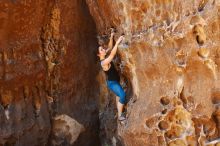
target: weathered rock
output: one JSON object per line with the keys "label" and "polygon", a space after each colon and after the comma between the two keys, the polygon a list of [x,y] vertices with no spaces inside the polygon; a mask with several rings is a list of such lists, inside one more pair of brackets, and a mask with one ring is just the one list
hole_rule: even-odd
{"label": "weathered rock", "polygon": [[99,145],[98,101],[99,87],[95,77],[98,73],[98,67],[96,64],[94,51],[96,51],[97,45],[95,25],[89,13],[89,10],[85,2],[80,0],[66,0],[62,1],[40,0],[36,1],[32,0],[4,0],[0,2],[0,145],[33,146],[46,145],[50,145],[51,119],[57,115],[65,114],[75,119],[85,127],[85,131],[81,134],[74,144],[79,145]]}
{"label": "weathered rock", "polygon": [[85,131],[85,128],[79,123],[77,121],[66,115],[60,115],[55,117],[54,118],[52,122],[52,131],[51,140],[53,145],[58,145],[56,146],[62,145],[66,145],[64,144],[71,145],[77,140],[77,139],[81,132]]}
{"label": "weathered rock", "polygon": [[[0,4],[0,110],[0,145],[39,145],[54,144],[49,137],[51,129],[50,120],[57,115],[68,115],[83,125],[85,129],[76,140],[76,136],[65,137],[69,146],[74,140],[74,145],[99,145],[98,135],[99,131],[99,118],[100,118],[100,137],[103,145],[149,146],[182,145],[218,145],[220,129],[219,94],[220,90],[219,68],[220,64],[220,19],[220,0],[128,0],[74,0],[52,1],[48,0],[30,1],[3,0]],[[125,40],[120,44],[117,57],[115,61],[121,77],[123,86],[126,90],[129,103],[126,108],[128,118],[124,125],[117,122],[116,117],[115,100],[106,88],[105,79],[102,73],[98,71],[98,66],[95,61],[95,54],[97,46],[96,29],[100,38],[108,38],[107,30],[111,27],[116,28],[116,39],[121,34],[125,34]],[[100,117],[98,115],[98,102],[100,102]],[[72,132],[65,130],[66,134]],[[88,6],[92,17],[89,15]],[[93,23],[92,16],[96,24]]]}
{"label": "weathered rock", "polygon": [[[220,43],[219,39],[220,35],[220,23],[219,19],[220,15],[220,2],[216,0],[197,0],[193,1],[189,0],[157,0],[153,1],[149,0],[133,0],[127,1],[119,0],[115,1],[109,0],[86,0],[96,24],[98,32],[100,36],[107,33],[106,30],[111,27],[115,27],[117,31],[115,39],[121,34],[125,34],[126,40],[126,47],[119,47],[118,56],[116,63],[122,66],[119,70],[122,77],[126,78],[129,84],[128,89],[133,92],[127,93],[127,98],[136,97],[136,102],[127,106],[128,118],[127,123],[124,127],[118,123],[114,133],[106,131],[107,139],[118,136],[126,146],[134,146],[185,145],[197,145],[197,141],[203,144],[214,139],[219,138],[219,114],[216,109],[219,105],[218,93],[220,88],[219,70],[220,60],[220,55],[219,51]],[[116,127],[103,121],[100,124],[109,129]],[[167,124],[159,121],[166,121],[171,128],[167,128]],[[213,120],[213,112],[217,120]],[[109,111],[104,109],[103,114]],[[101,85],[105,83],[100,80]],[[205,120],[200,117],[207,117]],[[108,138],[108,133],[112,134]],[[174,139],[179,137],[179,141]],[[162,142],[165,138],[165,143]]]}

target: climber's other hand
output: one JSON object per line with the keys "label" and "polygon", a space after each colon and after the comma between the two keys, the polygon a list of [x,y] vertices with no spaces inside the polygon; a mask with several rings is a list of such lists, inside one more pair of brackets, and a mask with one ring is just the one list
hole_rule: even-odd
{"label": "climber's other hand", "polygon": [[111,33],[115,33],[115,28],[111,27],[110,30]]}
{"label": "climber's other hand", "polygon": [[117,41],[119,44],[124,38],[123,34],[122,36],[119,37]]}

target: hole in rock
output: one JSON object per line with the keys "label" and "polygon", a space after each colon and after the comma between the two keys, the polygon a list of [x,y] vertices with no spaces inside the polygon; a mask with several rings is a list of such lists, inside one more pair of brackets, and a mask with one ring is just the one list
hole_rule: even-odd
{"label": "hole in rock", "polygon": [[199,35],[197,35],[196,38],[196,40],[199,45],[203,45],[204,44],[204,40],[201,39]]}
{"label": "hole in rock", "polygon": [[203,26],[201,24],[197,24],[196,26],[195,24],[194,31],[196,38],[196,40],[199,45],[203,45],[204,44],[206,40],[206,36]]}
{"label": "hole in rock", "polygon": [[161,104],[164,105],[168,105],[170,103],[170,99],[169,98],[165,96],[164,98],[163,96],[160,100]]}
{"label": "hole in rock", "polygon": [[165,114],[167,113],[167,109],[165,109],[160,113]]}
{"label": "hole in rock", "polygon": [[158,126],[160,129],[161,130],[165,130],[169,128],[169,126],[168,122],[164,121],[160,121],[158,125]]}

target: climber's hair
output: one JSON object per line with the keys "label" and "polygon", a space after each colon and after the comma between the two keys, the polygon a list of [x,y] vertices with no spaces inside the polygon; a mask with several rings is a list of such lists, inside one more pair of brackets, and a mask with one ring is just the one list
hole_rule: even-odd
{"label": "climber's hair", "polygon": [[[108,45],[109,39],[108,35],[99,35],[97,36],[98,44],[99,46],[97,47],[96,52],[96,59],[99,63],[100,59],[99,61],[99,55],[98,57],[99,53],[99,48],[100,46],[103,47],[103,49],[107,49]],[[105,55],[107,56],[111,53],[109,52]]]}
{"label": "climber's hair", "polygon": [[107,35],[103,35],[101,36],[97,36],[98,42],[99,45],[104,47],[105,49],[105,47],[108,43],[109,39]]}

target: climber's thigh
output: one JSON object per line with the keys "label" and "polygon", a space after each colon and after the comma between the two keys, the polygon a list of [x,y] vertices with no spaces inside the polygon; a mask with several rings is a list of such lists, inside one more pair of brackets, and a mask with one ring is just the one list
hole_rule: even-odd
{"label": "climber's thigh", "polygon": [[119,101],[121,104],[125,104],[126,100],[125,97],[125,93],[123,89],[120,84],[116,81],[107,81],[108,88],[113,92],[119,97]]}

